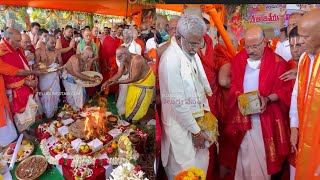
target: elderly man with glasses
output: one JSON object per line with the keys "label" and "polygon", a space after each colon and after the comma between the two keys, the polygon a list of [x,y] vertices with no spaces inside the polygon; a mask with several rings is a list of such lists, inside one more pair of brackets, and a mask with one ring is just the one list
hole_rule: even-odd
{"label": "elderly man with glasses", "polygon": [[[245,38],[245,49],[239,52],[236,56],[231,66],[231,86],[229,96],[229,115],[226,129],[229,130],[226,138],[228,142],[233,144],[233,148],[228,149],[230,152],[229,160],[223,162],[229,162],[228,166],[235,171],[235,179],[244,179],[248,180],[263,179],[271,179],[271,175],[278,173],[281,169],[283,163],[290,151],[290,145],[288,119],[288,114],[292,89],[291,83],[280,80],[279,76],[287,71],[287,62],[281,57],[273,52],[265,43],[265,35],[262,29],[258,26],[253,26],[246,31]],[[240,112],[239,105],[239,96],[252,91],[258,91],[258,96],[260,100],[260,106],[255,113],[251,113],[248,115],[244,115]]]}
{"label": "elderly man with glasses", "polygon": [[161,150],[162,162],[169,180],[173,180],[178,173],[193,167],[202,168],[206,174],[208,168],[209,160],[209,145],[212,140],[205,132],[203,132],[197,122],[197,120],[202,119],[206,113],[210,111],[206,94],[211,95],[212,92],[200,59],[197,54],[198,50],[203,44],[203,37],[206,32],[206,26],[203,20],[197,16],[184,16],[178,22],[175,36],[172,37],[170,44],[161,57],[159,67],[159,78],[162,113],[161,119],[162,125]]}

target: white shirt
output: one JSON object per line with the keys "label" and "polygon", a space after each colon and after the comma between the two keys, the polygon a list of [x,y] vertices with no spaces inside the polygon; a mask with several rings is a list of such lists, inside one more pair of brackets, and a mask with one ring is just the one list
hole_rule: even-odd
{"label": "white shirt", "polygon": [[[292,94],[290,110],[289,114],[290,120],[290,127],[297,127],[298,129],[299,125],[298,111],[297,104],[298,86],[298,78],[296,78],[296,79]],[[308,84],[307,88],[309,85],[310,79],[312,71],[311,69],[312,69],[314,61],[315,56],[308,54],[309,58],[310,58],[310,62],[308,78]],[[304,56],[307,53],[303,53],[300,58],[299,62],[302,62],[301,61],[301,60]],[[299,75],[300,64],[301,63],[299,63],[298,69],[298,73]],[[308,94],[305,94],[305,98],[306,96]]]}
{"label": "white shirt", "polygon": [[145,53],[144,51],[145,55],[147,53],[152,49],[156,49],[157,47],[154,37],[149,39],[148,39],[146,43],[145,49]]}
{"label": "white shirt", "polygon": [[288,60],[292,59],[292,57],[290,49],[290,45],[289,40],[285,40],[287,41],[281,42],[279,41],[276,46],[275,53],[279,55],[284,59],[287,61],[290,61]]}

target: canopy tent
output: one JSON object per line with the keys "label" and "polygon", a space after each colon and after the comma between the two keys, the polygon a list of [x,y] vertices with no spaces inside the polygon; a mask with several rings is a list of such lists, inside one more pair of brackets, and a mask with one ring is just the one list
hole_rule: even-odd
{"label": "canopy tent", "polygon": [[70,11],[75,11],[93,13],[109,15],[120,16],[126,16],[127,14],[129,17],[132,11],[132,15],[141,11],[142,7],[137,4],[136,3],[133,7],[129,2],[128,7],[128,12],[127,9],[127,0],[89,0],[91,1],[85,0],[56,0],[52,1],[46,0],[0,0],[0,5],[21,6],[26,6],[38,8],[51,9],[65,10]]}

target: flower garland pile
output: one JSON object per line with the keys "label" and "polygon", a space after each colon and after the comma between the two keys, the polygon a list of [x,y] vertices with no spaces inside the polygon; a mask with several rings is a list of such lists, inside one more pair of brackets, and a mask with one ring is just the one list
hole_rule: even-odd
{"label": "flower garland pile", "polygon": [[203,170],[198,168],[191,168],[185,171],[181,172],[175,176],[174,180],[204,180],[206,179],[205,174]]}
{"label": "flower garland pile", "polygon": [[150,179],[146,178],[143,177],[145,173],[142,171],[140,166],[136,166],[136,168],[133,164],[129,163],[126,163],[122,165],[117,167],[116,170],[115,168],[111,174],[111,178],[110,176],[109,180],[144,180],[148,180]]}

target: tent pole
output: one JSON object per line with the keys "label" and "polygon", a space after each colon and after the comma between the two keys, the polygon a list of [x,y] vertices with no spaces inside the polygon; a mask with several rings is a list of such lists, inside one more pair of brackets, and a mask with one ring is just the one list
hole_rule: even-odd
{"label": "tent pole", "polygon": [[125,1],[127,2],[126,7],[126,20],[128,16],[128,8],[129,0]]}
{"label": "tent pole", "polygon": [[229,52],[234,56],[236,55],[236,52],[229,37],[228,36],[226,30],[224,28],[223,23],[219,17],[219,16],[215,8],[211,8],[208,12],[212,19],[213,19],[214,23],[217,28],[217,29],[221,36]]}

